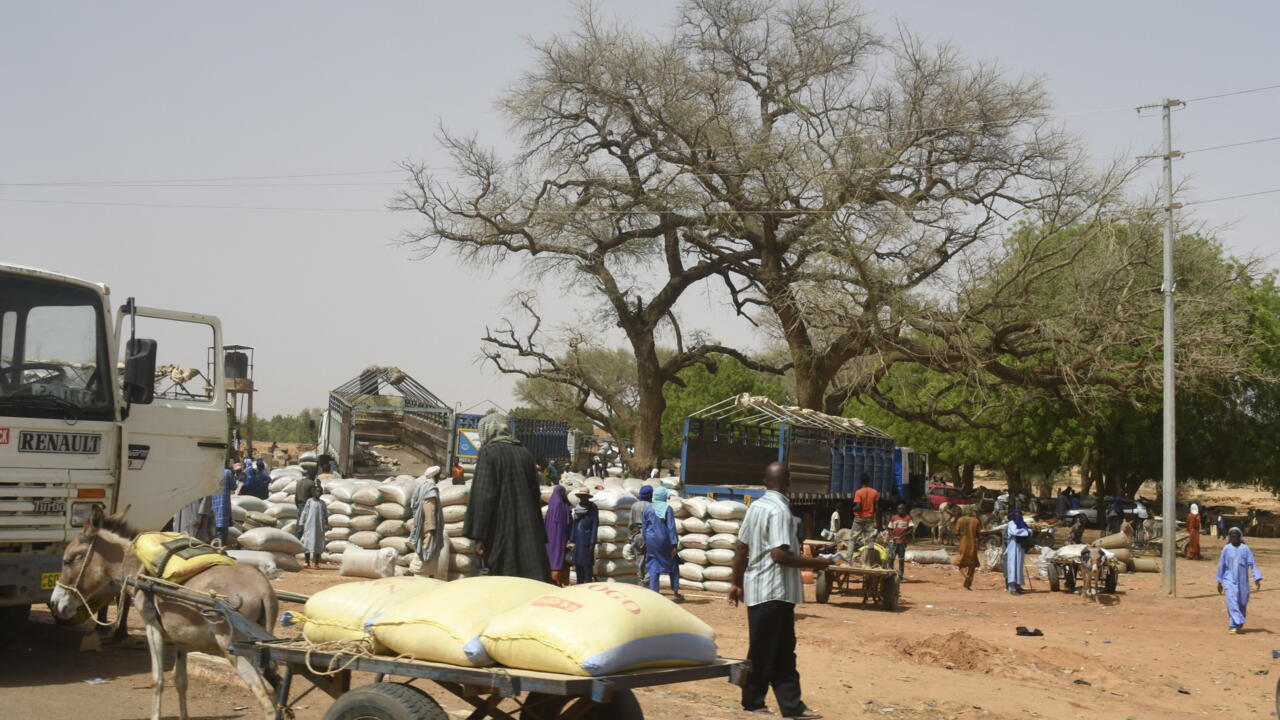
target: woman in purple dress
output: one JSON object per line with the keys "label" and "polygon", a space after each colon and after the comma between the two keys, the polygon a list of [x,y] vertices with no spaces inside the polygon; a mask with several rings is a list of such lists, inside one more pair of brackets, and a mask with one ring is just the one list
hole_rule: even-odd
{"label": "woman in purple dress", "polygon": [[544,522],[547,539],[546,549],[553,581],[562,586],[568,585],[567,546],[573,522],[571,505],[567,498],[565,486],[556,485],[548,501],[548,507]]}

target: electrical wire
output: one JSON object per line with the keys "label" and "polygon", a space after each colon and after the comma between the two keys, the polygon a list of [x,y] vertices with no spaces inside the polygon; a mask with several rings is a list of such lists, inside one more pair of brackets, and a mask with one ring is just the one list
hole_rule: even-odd
{"label": "electrical wire", "polygon": [[1280,89],[1280,83],[1271,85],[1236,91],[1227,92],[1187,99],[1182,102],[1189,103],[1241,95],[1273,90]]}
{"label": "electrical wire", "polygon": [[1184,151],[1181,151],[1183,155],[1238,147],[1270,142],[1280,140],[1280,135],[1258,139],[1221,145],[1207,147]]}
{"label": "electrical wire", "polygon": [[0,202],[32,204],[70,205],[93,206],[159,208],[244,210],[267,211],[340,212],[355,213],[378,212],[388,212],[384,209],[323,207],[286,207],[264,206],[232,205],[176,204],[95,201],[49,200],[10,198],[0,198]]}
{"label": "electrical wire", "polygon": [[1192,201],[1182,203],[1183,206],[1199,205],[1237,199],[1253,197],[1277,193],[1280,193],[1280,188],[1240,194],[1209,199]]}
{"label": "electrical wire", "polygon": [[400,174],[402,170],[370,170],[368,171],[356,171],[278,175],[256,175],[252,176],[170,179],[134,180],[75,181],[21,182],[0,182],[0,186],[20,186],[24,187],[47,186],[63,186],[67,185],[88,186],[137,185],[139,184],[164,185],[180,183],[226,182],[241,181],[312,178],[386,174]]}

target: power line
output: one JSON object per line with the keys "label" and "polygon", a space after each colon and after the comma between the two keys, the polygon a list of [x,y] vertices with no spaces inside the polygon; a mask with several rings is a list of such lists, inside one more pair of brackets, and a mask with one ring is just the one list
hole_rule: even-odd
{"label": "power line", "polygon": [[0,183],[0,190],[8,186],[33,190],[84,189],[101,189],[105,190],[134,189],[150,190],[155,189],[236,189],[279,188],[372,187],[403,186],[402,182],[381,181],[377,182],[321,183],[192,183],[158,184],[126,183],[116,184],[75,183],[48,184],[16,183]]}
{"label": "power line", "polygon": [[1280,89],[1280,83],[1271,85],[1236,91],[1227,92],[1187,99],[1183,102],[1195,102],[1241,95],[1273,90]]}
{"label": "power line", "polygon": [[401,174],[403,170],[369,170],[367,171],[355,171],[276,175],[266,175],[196,178],[172,179],[130,180],[78,181],[18,182],[0,182],[0,185],[32,187],[37,186],[66,186],[70,185],[83,186],[144,185],[164,185],[180,183],[227,182],[240,181],[314,178],[386,174]]}
{"label": "power line", "polygon": [[1264,143],[1280,140],[1280,135],[1258,139],[1221,145],[1207,147],[1184,151],[1181,151],[1183,155],[1194,153],[1212,151]]}
{"label": "power line", "polygon": [[269,211],[339,212],[358,213],[373,212],[386,212],[386,210],[369,208],[307,207],[291,207],[228,205],[182,204],[170,204],[96,201],[52,200],[0,198],[0,202],[31,204],[73,205],[96,206],[156,208],[244,210]]}
{"label": "power line", "polygon": [[1237,199],[1246,198],[1277,193],[1280,193],[1280,188],[1220,197],[1203,200],[1191,201],[1182,203],[1183,206],[1199,205]]}

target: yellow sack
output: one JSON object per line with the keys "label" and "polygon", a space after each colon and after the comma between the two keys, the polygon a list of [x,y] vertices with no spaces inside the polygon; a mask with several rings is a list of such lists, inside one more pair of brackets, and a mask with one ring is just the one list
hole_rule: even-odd
{"label": "yellow sack", "polygon": [[[317,644],[346,641],[355,641],[372,637],[366,623],[376,621],[379,615],[399,603],[417,599],[440,588],[444,583],[432,579],[416,577],[391,577],[369,581],[345,583],[327,588],[312,595],[305,605],[303,617],[304,622],[303,635],[309,642]],[[374,653],[386,650],[374,641]]]}
{"label": "yellow sack", "polygon": [[664,597],[645,588],[621,583],[593,583],[551,590],[526,605],[494,617],[481,635],[484,650],[498,663],[515,668],[584,676],[607,675],[633,669],[711,664],[717,656],[714,629]]}
{"label": "yellow sack", "polygon": [[146,574],[176,583],[182,583],[206,569],[218,565],[233,565],[237,562],[232,558],[221,554],[213,547],[193,537],[175,532],[147,532],[139,535],[133,542],[133,551],[142,563]]}
{"label": "yellow sack", "polygon": [[375,639],[394,653],[410,655],[417,659],[473,667],[489,665],[493,662],[484,649],[480,636],[492,617],[524,605],[545,593],[550,588],[547,583],[519,577],[481,576],[461,579],[448,584],[426,597],[400,603],[383,613],[372,628]]}

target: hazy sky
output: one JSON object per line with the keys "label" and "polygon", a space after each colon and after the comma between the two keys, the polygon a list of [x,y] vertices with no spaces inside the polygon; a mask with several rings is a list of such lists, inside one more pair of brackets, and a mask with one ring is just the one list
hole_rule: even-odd
{"label": "hazy sky", "polygon": [[[508,133],[492,102],[530,62],[526,37],[543,38],[569,27],[573,6],[562,2],[27,2],[0,0],[0,261],[39,266],[110,284],[118,304],[132,294],[141,304],[219,314],[228,341],[257,347],[258,409],[271,413],[322,405],[328,392],[369,364],[398,364],[446,401],[466,407],[487,399],[510,406],[510,381],[475,363],[483,327],[498,322],[511,289],[511,270],[478,273],[443,255],[417,262],[393,242],[414,218],[382,211],[400,178],[393,163],[406,158],[445,163],[432,137],[438,121],[503,146]],[[1167,97],[1192,98],[1280,83],[1280,60],[1274,39],[1280,8],[1275,2],[1191,3],[1147,2],[938,2],[866,2],[877,24],[891,32],[896,21],[934,40],[948,40],[974,59],[998,61],[1008,72],[1043,75],[1068,128],[1081,134],[1098,157],[1150,151],[1159,140],[1159,119],[1139,117],[1131,108]],[[1174,116],[1175,147],[1186,150],[1280,136],[1280,90],[1195,102]],[[1190,155],[1175,166],[1179,177],[1191,177],[1186,202],[1279,188],[1280,141]],[[1237,254],[1276,252],[1280,193],[1196,206],[1197,217],[1225,228],[1220,235]],[[608,1],[602,7],[639,28],[665,33],[676,3]],[[82,187],[23,185],[27,183],[172,180],[200,179],[202,187]],[[557,318],[573,318],[574,302],[556,299],[561,288],[546,288]],[[252,180],[247,177],[329,174],[333,176]],[[728,329],[730,339],[749,336],[743,329]]]}

